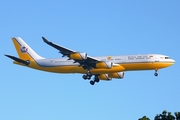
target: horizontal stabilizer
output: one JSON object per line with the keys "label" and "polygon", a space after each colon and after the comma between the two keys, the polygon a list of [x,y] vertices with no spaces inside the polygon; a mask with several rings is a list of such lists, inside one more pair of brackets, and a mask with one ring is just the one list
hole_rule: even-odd
{"label": "horizontal stabilizer", "polygon": [[30,63],[29,61],[26,61],[16,57],[9,55],[4,55],[16,61],[17,62],[27,65],[31,64]]}

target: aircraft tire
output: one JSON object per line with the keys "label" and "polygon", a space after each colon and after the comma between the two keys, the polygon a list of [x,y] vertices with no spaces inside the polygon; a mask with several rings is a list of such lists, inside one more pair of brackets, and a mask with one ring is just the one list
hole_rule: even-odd
{"label": "aircraft tire", "polygon": [[87,79],[90,80],[91,78],[91,76],[87,76]]}
{"label": "aircraft tire", "polygon": [[91,76],[92,75],[88,70],[87,75],[87,76]]}
{"label": "aircraft tire", "polygon": [[154,73],[155,76],[158,76],[158,73]]}
{"label": "aircraft tire", "polygon": [[96,84],[95,83],[95,82],[91,80],[90,83],[92,85]]}
{"label": "aircraft tire", "polygon": [[97,78],[96,77],[94,81],[98,83],[100,80]]}
{"label": "aircraft tire", "polygon": [[88,76],[84,75],[81,77],[85,80],[88,78],[86,77]]}

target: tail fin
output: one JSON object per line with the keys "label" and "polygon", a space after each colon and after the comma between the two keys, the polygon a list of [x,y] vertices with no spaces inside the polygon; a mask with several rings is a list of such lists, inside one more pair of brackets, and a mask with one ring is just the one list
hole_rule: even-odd
{"label": "tail fin", "polygon": [[31,60],[42,59],[44,58],[40,56],[31,49],[20,37],[15,37],[17,38],[12,38],[12,40],[16,49],[17,52],[20,58],[20,59],[25,60]]}

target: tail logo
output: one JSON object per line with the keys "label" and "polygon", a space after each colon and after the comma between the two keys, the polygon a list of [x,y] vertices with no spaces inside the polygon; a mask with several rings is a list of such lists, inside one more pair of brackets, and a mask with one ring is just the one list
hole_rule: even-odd
{"label": "tail logo", "polygon": [[28,48],[24,46],[21,46],[20,51],[21,49],[21,53],[26,53],[28,50]]}

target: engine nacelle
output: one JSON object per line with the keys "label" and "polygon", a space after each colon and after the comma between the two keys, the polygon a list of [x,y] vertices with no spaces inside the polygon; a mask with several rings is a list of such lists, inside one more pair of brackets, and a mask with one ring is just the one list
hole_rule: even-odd
{"label": "engine nacelle", "polygon": [[115,73],[110,73],[109,72],[108,77],[115,78],[120,78],[120,79],[124,78],[124,72],[117,72]]}
{"label": "engine nacelle", "polygon": [[83,60],[87,59],[87,53],[74,52],[72,53],[71,53],[69,57],[71,58],[69,59],[78,60]]}
{"label": "engine nacelle", "polygon": [[108,61],[100,61],[96,63],[96,68],[108,68],[109,69],[113,67],[113,63]]}
{"label": "engine nacelle", "polygon": [[109,77],[108,74],[100,74],[98,77],[98,79],[103,80],[110,80],[113,79]]}

